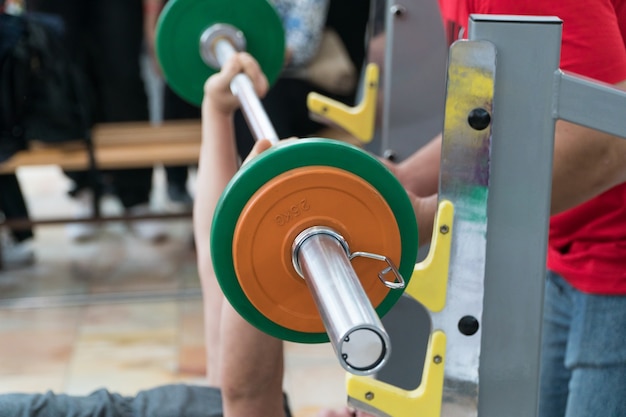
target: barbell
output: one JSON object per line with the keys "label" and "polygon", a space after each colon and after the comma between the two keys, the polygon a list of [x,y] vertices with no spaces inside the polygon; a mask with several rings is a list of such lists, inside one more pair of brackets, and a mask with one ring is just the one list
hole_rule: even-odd
{"label": "barbell", "polygon": [[[331,139],[315,138],[279,142],[270,120],[246,75],[240,73],[232,80],[231,89],[238,99],[255,139],[270,139],[274,145],[241,168],[227,185],[216,207],[211,234],[211,253],[217,278],[225,296],[242,317],[261,330],[275,337],[296,342],[315,343],[330,341],[342,366],[354,374],[372,374],[386,362],[390,352],[389,338],[379,318],[389,310],[401,295],[412,273],[417,255],[417,226],[411,202],[398,180],[380,161],[357,147]],[[215,72],[236,52],[245,50],[255,57],[271,84],[279,76],[284,60],[284,31],[280,18],[267,0],[174,0],[166,5],[157,23],[156,52],[166,80],[173,90],[192,103],[201,103],[205,80]]]}

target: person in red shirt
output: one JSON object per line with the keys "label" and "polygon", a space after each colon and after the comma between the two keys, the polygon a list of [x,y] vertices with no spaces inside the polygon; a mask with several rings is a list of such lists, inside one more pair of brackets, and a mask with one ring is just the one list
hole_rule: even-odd
{"label": "person in red shirt", "polygon": [[[611,416],[626,415],[626,330],[626,140],[559,120],[556,126],[551,208],[543,330],[539,417]],[[564,70],[612,84],[621,89],[626,89],[626,0],[580,0],[575,2],[551,0],[524,1],[514,0],[439,0],[445,26],[450,34],[463,36],[470,14],[546,15],[557,16],[563,20],[563,30],[560,67]],[[432,230],[432,217],[436,207],[441,136],[393,168],[401,181],[414,195],[420,230]]]}
{"label": "person in red shirt", "polygon": [[[556,125],[551,208],[543,327],[539,411],[539,417],[626,416],[626,321],[626,140],[559,120]],[[445,29],[450,43],[465,35],[469,14],[541,15],[557,16],[563,20],[562,44],[560,65],[561,69],[614,85],[626,90],[626,0],[584,0],[570,1],[546,0],[439,0]],[[412,196],[420,230],[432,230],[437,201],[441,135],[402,162],[391,167]],[[323,411],[318,417],[345,417],[364,414],[346,409],[339,411]]]}

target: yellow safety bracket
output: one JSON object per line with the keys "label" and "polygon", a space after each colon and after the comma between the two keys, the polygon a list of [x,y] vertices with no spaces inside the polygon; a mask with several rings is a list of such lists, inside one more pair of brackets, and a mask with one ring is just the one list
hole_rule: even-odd
{"label": "yellow safety bracket", "polygon": [[[347,374],[347,393],[350,400],[365,410],[375,410],[394,417],[440,417],[441,413],[444,379],[444,371],[446,347],[446,335],[440,330],[435,330],[430,337],[420,386],[414,390],[408,391],[372,378]],[[409,285],[405,291],[431,311],[434,312],[442,310],[445,306],[450,256],[451,252],[454,210],[454,205],[448,199],[439,202],[430,250],[426,259],[415,266]]]}
{"label": "yellow safety bracket", "polygon": [[425,365],[420,386],[414,390],[408,391],[369,377],[357,376],[347,373],[347,392],[350,399],[355,401],[365,409],[373,409],[394,417],[440,417],[442,404],[446,342],[446,335],[441,331],[436,331],[430,336]]}
{"label": "yellow safety bracket", "polygon": [[438,211],[436,216],[431,245],[427,257],[421,262],[416,264],[408,286],[405,291],[432,312],[439,312],[444,308],[446,299],[449,267],[452,241],[452,234],[454,207],[450,201],[444,200],[439,202]]}
{"label": "yellow safety bracket", "polygon": [[376,64],[370,63],[366,68],[364,80],[363,97],[360,103],[356,107],[352,107],[314,92],[308,94],[307,103],[309,111],[320,118],[344,129],[364,143],[368,143],[372,141],[375,125],[376,109],[379,75],[379,69]]}

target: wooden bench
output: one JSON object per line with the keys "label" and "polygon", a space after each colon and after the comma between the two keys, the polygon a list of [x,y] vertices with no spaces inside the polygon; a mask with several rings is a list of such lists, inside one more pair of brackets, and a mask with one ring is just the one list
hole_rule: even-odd
{"label": "wooden bench", "polygon": [[[137,122],[108,123],[95,126],[92,133],[97,168],[101,170],[152,167],[159,165],[172,166],[197,165],[201,142],[201,121],[197,120],[189,120],[167,121],[162,123]],[[78,140],[55,144],[47,144],[33,141],[29,149],[18,152],[5,162],[0,163],[0,174],[13,173],[20,167],[51,165],[55,165],[65,170],[89,170],[89,159],[84,141]],[[181,213],[163,213],[138,216],[104,216],[95,215],[91,218],[77,219],[71,217],[55,218],[13,219],[0,222],[0,227],[28,228],[37,225],[46,225],[79,222],[127,221],[141,219],[166,219],[187,218],[191,216],[191,211]],[[330,138],[356,143],[351,135],[341,130],[333,128],[325,128],[314,136]]]}
{"label": "wooden bench", "polygon": [[[160,164],[169,165],[192,165],[197,163],[201,140],[201,128],[199,120],[185,120],[183,121],[170,121],[160,124],[152,124],[144,122],[109,123],[95,126],[92,133],[97,165],[99,169],[115,169],[149,167]],[[30,149],[18,152],[11,159],[0,164],[0,173],[11,173],[20,167],[42,165],[56,165],[67,170],[83,170],[89,168],[88,155],[83,141],[78,140],[56,144],[32,143]]]}
{"label": "wooden bench", "polygon": [[[115,169],[149,167],[161,164],[174,166],[179,165],[193,165],[197,163],[201,141],[201,125],[199,120],[181,120],[153,124],[146,122],[109,123],[96,126],[93,130],[93,139],[98,169]],[[56,165],[66,170],[82,170],[90,168],[84,141],[73,141],[56,144],[32,143],[30,149],[18,152],[10,159],[0,164],[0,173],[13,173],[20,167],[43,165]],[[349,133],[333,128],[325,128],[315,136],[342,140],[353,144],[357,141]]]}
{"label": "wooden bench", "polygon": [[[154,124],[147,122],[108,123],[95,126],[92,134],[97,169],[145,168],[159,165],[172,166],[197,165],[201,141],[201,124],[199,120],[178,120]],[[20,167],[48,165],[56,165],[65,170],[89,170],[89,158],[85,142],[80,140],[54,144],[49,144],[32,141],[29,149],[18,152],[5,162],[0,163],[0,174],[14,173]],[[33,226],[69,223],[92,223],[108,221],[125,221],[141,219],[178,219],[191,217],[191,211],[179,213],[162,213],[137,216],[124,215],[102,217],[96,210],[96,215],[89,218],[77,219],[70,216],[59,218],[11,219],[0,222],[0,227],[28,228]],[[340,140],[355,144],[359,143],[354,137],[342,130],[330,127],[321,130],[315,136]],[[0,255],[0,269],[2,269],[2,259]]]}

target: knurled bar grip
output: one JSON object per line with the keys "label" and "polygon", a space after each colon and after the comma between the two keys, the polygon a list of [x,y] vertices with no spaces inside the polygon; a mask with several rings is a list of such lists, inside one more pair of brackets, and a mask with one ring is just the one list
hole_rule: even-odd
{"label": "knurled bar grip", "polygon": [[311,292],[334,350],[342,366],[348,371],[354,374],[366,375],[376,372],[386,363],[390,352],[389,338],[378,316],[366,294],[350,262],[348,246],[343,237],[331,229],[317,226],[305,230],[295,239],[292,251],[294,266],[305,280]]}
{"label": "knurled bar grip", "polygon": [[[235,76],[231,82],[230,86],[233,93],[239,100],[242,108],[242,111],[253,135],[256,140],[265,139],[269,140],[273,144],[278,143],[279,139],[277,134],[272,124],[255,91],[252,83],[249,77],[242,73]],[[226,38],[221,38],[216,40],[213,46],[215,55],[220,65],[224,65],[237,51],[230,42]]]}

